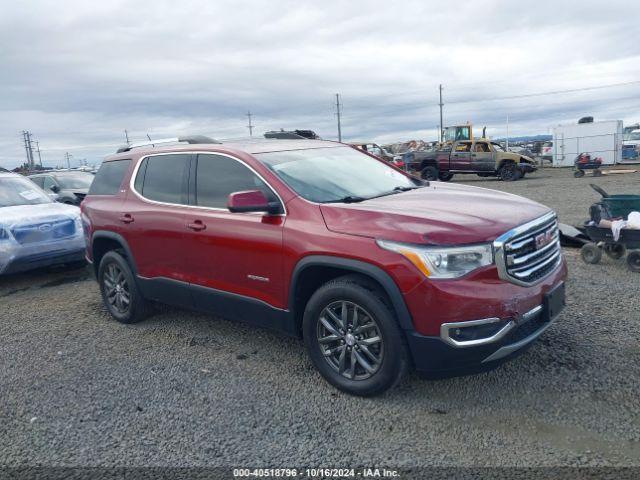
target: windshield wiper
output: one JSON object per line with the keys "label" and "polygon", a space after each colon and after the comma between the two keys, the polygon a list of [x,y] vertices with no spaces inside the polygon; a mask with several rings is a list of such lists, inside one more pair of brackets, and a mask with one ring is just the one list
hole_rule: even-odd
{"label": "windshield wiper", "polygon": [[407,186],[398,186],[391,190],[369,198],[377,198],[396,194],[401,193],[420,188],[423,188],[420,186],[415,186],[411,187]]}
{"label": "windshield wiper", "polygon": [[363,197],[357,196],[353,196],[349,195],[341,198],[340,199],[332,200],[324,202],[325,203],[356,203],[361,202],[365,200],[367,200],[368,199]]}

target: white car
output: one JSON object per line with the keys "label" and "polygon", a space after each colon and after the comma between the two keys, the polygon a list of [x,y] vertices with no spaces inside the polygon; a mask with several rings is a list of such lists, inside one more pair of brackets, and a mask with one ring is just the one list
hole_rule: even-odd
{"label": "white car", "polygon": [[14,273],[57,264],[81,262],[84,258],[85,242],[79,207],[55,202],[41,189],[31,181],[18,174],[0,172],[0,274]]}

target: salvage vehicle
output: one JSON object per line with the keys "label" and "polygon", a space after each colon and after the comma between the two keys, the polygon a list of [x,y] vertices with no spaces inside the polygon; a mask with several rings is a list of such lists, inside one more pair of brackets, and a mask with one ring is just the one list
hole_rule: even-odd
{"label": "salvage vehicle", "polygon": [[51,172],[35,174],[27,177],[47,192],[49,191],[58,194],[58,202],[73,205],[79,205],[85,197],[94,179],[94,175],[86,172],[76,171],[51,171]]}
{"label": "salvage vehicle", "polygon": [[424,180],[434,180],[449,181],[456,174],[466,174],[473,173],[483,177],[497,176],[505,181],[514,181],[523,177],[527,173],[534,172],[537,168],[534,160],[524,155],[506,151],[500,144],[483,138],[484,139],[457,141],[450,145],[446,145],[440,149],[417,158],[405,158],[409,170],[417,172]]}
{"label": "salvage vehicle", "polygon": [[80,218],[80,211],[77,207],[56,203],[41,189],[29,180],[18,174],[0,172],[0,274],[15,273],[42,267],[69,263],[84,262],[85,239]]}
{"label": "salvage vehicle", "polygon": [[402,159],[402,155],[395,155],[391,153],[387,150],[381,146],[375,143],[369,142],[351,142],[348,144],[359,150],[361,150],[377,157],[388,162],[392,163],[399,168],[403,168],[405,164]]}
{"label": "salvage vehicle", "polygon": [[559,244],[556,214],[548,208],[525,198],[486,189],[422,181],[374,157],[340,143],[311,140],[261,140],[242,143],[220,143],[206,137],[182,137],[171,142],[126,146],[105,159],[81,208],[87,236],[87,259],[92,262],[106,309],[120,323],[138,323],[150,314],[153,302],[168,303],[274,329],[302,337],[314,365],[328,382],[349,393],[366,396],[380,393],[397,384],[411,366],[429,376],[440,377],[488,370],[519,354],[550,326],[564,304],[564,283],[567,272]]}

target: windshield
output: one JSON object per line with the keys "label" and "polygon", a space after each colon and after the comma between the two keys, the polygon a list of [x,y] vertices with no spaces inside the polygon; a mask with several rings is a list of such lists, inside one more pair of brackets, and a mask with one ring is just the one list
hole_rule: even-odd
{"label": "windshield", "polygon": [[40,188],[31,181],[24,178],[14,177],[0,177],[0,207],[7,207],[23,205],[30,205],[52,203],[52,201]]}
{"label": "windshield", "polygon": [[628,135],[627,140],[636,141],[640,141],[640,132],[633,132],[629,134]]}
{"label": "windshield", "polygon": [[255,155],[298,194],[308,200],[321,203],[343,201],[357,201],[416,188],[417,184],[407,176],[384,163],[358,151],[350,147],[330,147],[314,149],[265,153]]}
{"label": "windshield", "polygon": [[87,189],[91,186],[94,176],[89,174],[84,175],[76,175],[60,176],[56,177],[56,179],[60,185],[62,189]]}
{"label": "windshield", "polygon": [[497,151],[504,152],[505,150],[502,146],[501,144],[492,142],[492,144],[493,148]]}

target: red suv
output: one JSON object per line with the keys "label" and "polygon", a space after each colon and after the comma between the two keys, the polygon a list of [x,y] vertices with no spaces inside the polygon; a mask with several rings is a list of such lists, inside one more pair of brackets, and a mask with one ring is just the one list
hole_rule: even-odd
{"label": "red suv", "polygon": [[548,327],[564,304],[564,282],[567,272],[560,248],[555,214],[547,208],[524,198],[485,189],[417,180],[379,159],[340,143],[311,140],[264,140],[242,143],[219,143],[205,137],[186,137],[164,144],[124,147],[104,161],[82,206],[89,258],[93,263],[106,308],[118,322],[137,323],[150,313],[153,301],[195,309],[301,336],[317,369],[332,385],[356,395],[373,395],[394,386],[411,366],[433,378],[486,370],[519,354]]}

